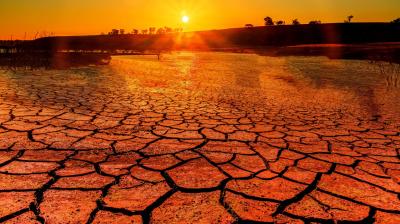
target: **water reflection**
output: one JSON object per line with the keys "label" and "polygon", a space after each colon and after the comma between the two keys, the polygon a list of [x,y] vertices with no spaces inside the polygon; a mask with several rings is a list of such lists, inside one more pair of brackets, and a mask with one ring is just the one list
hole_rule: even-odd
{"label": "water reflection", "polygon": [[13,101],[17,100],[52,106],[58,105],[70,108],[77,106],[84,108],[96,107],[107,102],[110,107],[115,103],[123,102],[125,111],[141,108],[141,104],[155,104],[155,99],[169,105],[207,102],[208,106],[213,105],[228,110],[232,109],[253,111],[259,108],[304,108],[311,111],[316,108],[323,110],[346,110],[356,114],[365,114],[369,116],[384,116],[398,117],[400,111],[397,101],[399,97],[399,68],[386,64],[382,65],[366,61],[344,60],[332,60],[322,57],[267,57],[249,54],[176,52],[162,57],[161,62],[152,56],[122,56],[114,57],[109,66],[86,67],[63,70],[10,71],[0,73],[0,86],[3,100]]}
{"label": "water reflection", "polygon": [[391,64],[384,62],[376,62],[372,63],[367,61],[347,60],[327,60],[323,58],[315,58],[311,63],[308,58],[289,57],[287,61],[288,72],[302,80],[309,81],[309,86],[319,89],[325,90],[330,88],[347,91],[354,94],[359,104],[367,109],[371,116],[375,116],[385,112],[383,108],[385,105],[391,102],[395,103],[395,98],[386,97],[388,93],[398,94],[399,90],[396,86],[400,75],[400,70],[396,70],[397,64]]}

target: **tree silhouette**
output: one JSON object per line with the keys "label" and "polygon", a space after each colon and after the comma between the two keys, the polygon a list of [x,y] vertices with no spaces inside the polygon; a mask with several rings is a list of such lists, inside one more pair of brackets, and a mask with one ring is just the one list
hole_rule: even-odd
{"label": "tree silhouette", "polygon": [[160,28],[157,30],[157,34],[165,34],[166,32],[164,28]]}
{"label": "tree silhouette", "polygon": [[175,27],[174,32],[179,33],[179,32],[183,32],[183,28],[181,26],[180,28],[176,28]]}
{"label": "tree silhouette", "polygon": [[155,34],[156,28],[154,27],[150,27],[149,29],[149,33],[150,35]]}
{"label": "tree silhouette", "polygon": [[165,33],[172,33],[173,31],[173,29],[169,27],[165,27],[164,29]]}
{"label": "tree silhouette", "polygon": [[133,29],[132,34],[137,35],[139,34],[139,30],[135,29]]}
{"label": "tree silhouette", "polygon": [[117,29],[112,29],[110,33],[109,31],[109,35],[118,35],[119,34],[119,30]]}
{"label": "tree silhouette", "polygon": [[353,18],[355,17],[352,15],[351,15],[347,17],[347,20],[345,20],[345,23],[351,23]]}
{"label": "tree silhouette", "polygon": [[142,31],[141,29],[141,33],[144,35],[145,35],[149,32],[148,31],[147,29],[143,29]]}
{"label": "tree silhouette", "polygon": [[268,16],[269,17],[265,17],[264,19],[265,23],[266,26],[270,26],[274,25],[273,19],[272,18]]}
{"label": "tree silhouette", "polygon": [[298,19],[294,19],[292,22],[292,25],[300,25],[300,23]]}

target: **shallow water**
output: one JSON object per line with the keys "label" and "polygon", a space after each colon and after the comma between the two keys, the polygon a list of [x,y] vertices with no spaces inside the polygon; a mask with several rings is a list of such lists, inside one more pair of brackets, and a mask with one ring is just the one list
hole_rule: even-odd
{"label": "shallow water", "polygon": [[[126,56],[114,57],[110,66],[77,68],[65,70],[3,72],[0,76],[0,87],[4,101],[17,98],[29,103],[53,106],[58,105],[73,106],[80,103],[89,106],[97,101],[117,102],[121,99],[128,99],[130,95],[137,97],[149,97],[153,94],[162,94],[167,100],[176,95],[217,105],[230,107],[234,105],[240,110],[251,111],[266,107],[287,108],[295,108],[307,110],[330,110],[337,111],[344,110],[357,116],[381,116],[391,120],[398,117],[400,110],[398,105],[400,80],[399,66],[382,63],[373,64],[367,61],[345,60],[332,60],[322,57],[268,57],[249,54],[178,52],[180,53],[164,54],[159,62],[155,56]],[[136,107],[137,105],[128,104],[127,107]]]}

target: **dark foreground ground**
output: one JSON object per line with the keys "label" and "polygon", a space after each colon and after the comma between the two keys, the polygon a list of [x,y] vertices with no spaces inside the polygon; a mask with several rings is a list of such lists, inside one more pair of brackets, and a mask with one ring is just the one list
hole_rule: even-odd
{"label": "dark foreground ground", "polygon": [[[305,62],[301,59],[285,59],[217,54],[203,55],[183,54],[178,59],[114,60],[110,66],[59,71],[21,71],[0,73],[0,222],[13,223],[229,223],[237,222],[316,223],[352,222],[357,223],[400,223],[400,126],[396,100],[399,96],[395,82],[364,72],[367,62],[334,62],[323,59]],[[345,79],[338,72],[329,77],[331,69],[343,72]],[[301,66],[316,63],[309,68]]]}

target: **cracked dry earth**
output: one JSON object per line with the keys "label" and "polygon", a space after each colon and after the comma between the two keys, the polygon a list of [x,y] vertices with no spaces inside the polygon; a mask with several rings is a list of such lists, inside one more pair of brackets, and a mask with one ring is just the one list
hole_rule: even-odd
{"label": "cracked dry earth", "polygon": [[282,223],[400,223],[400,162],[399,158],[400,128],[397,90],[366,62],[350,61],[332,61],[322,58],[272,58],[247,55],[212,53],[180,53],[166,56],[160,61],[145,57],[116,57],[110,66],[48,71],[4,71],[0,73],[0,222],[9,223]]}

